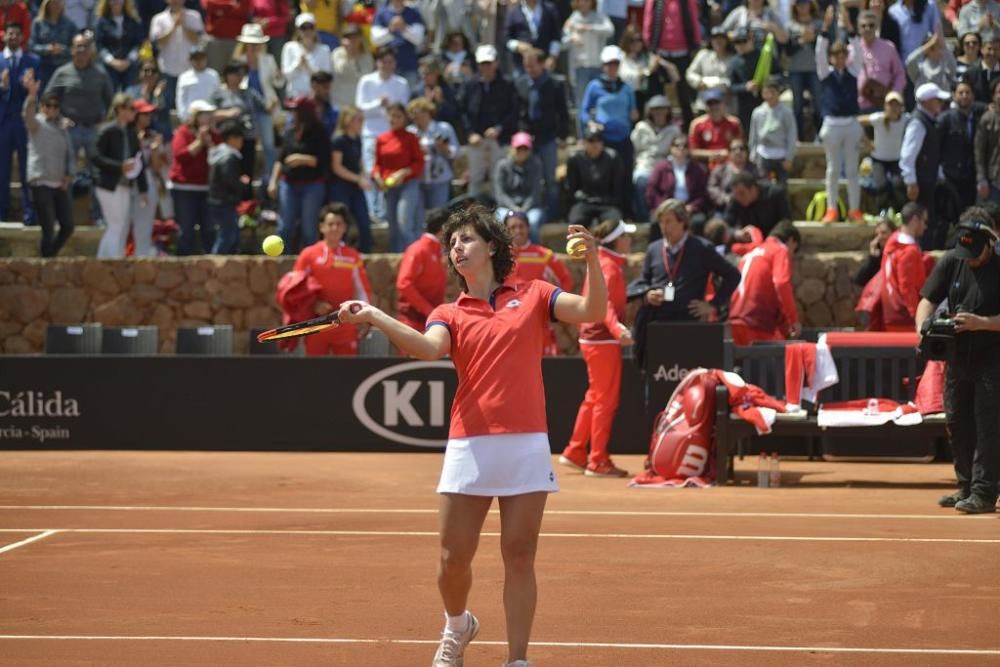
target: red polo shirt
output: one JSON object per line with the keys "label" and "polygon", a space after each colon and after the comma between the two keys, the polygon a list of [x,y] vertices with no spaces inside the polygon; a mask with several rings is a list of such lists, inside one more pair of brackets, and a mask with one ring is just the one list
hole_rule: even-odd
{"label": "red polo shirt", "polygon": [[421,332],[426,318],[434,308],[443,302],[447,280],[441,241],[433,234],[425,233],[405,250],[399,267],[396,281],[397,297],[397,313],[409,322],[419,323]]}
{"label": "red polo shirt", "polygon": [[206,32],[213,37],[233,39],[240,35],[242,26],[249,21],[252,9],[250,0],[201,0],[204,11]]}
{"label": "red polo shirt", "polygon": [[445,326],[451,335],[451,354],[459,380],[451,412],[449,438],[461,438],[495,434],[547,432],[544,390],[541,367],[542,349],[549,322],[554,320],[555,301],[561,289],[543,281],[536,280],[523,284],[506,283],[497,288],[488,302],[462,293],[455,302],[439,306],[429,315],[427,326]]}
{"label": "red polo shirt", "polygon": [[373,173],[384,179],[399,170],[409,167],[412,173],[407,177],[406,182],[419,179],[423,173],[424,165],[424,154],[417,135],[404,129],[395,131],[390,130],[379,135],[376,140],[376,155]]}
{"label": "red polo shirt", "polygon": [[572,277],[565,265],[557,259],[554,252],[550,249],[539,245],[529,243],[519,248],[514,248],[516,262],[513,274],[517,282],[529,282],[533,280],[543,280],[560,286],[563,290],[568,291],[572,289],[573,283]]}

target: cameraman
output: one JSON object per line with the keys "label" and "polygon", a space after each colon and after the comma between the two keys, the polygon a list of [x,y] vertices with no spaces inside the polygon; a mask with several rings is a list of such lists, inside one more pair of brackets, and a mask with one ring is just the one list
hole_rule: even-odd
{"label": "cameraman", "polygon": [[915,319],[918,332],[925,336],[938,304],[947,299],[950,313],[946,315],[954,324],[955,350],[947,365],[944,396],[944,404],[959,491],[938,500],[941,507],[952,507],[964,513],[987,513],[995,511],[1000,473],[1000,447],[997,436],[1000,431],[1000,328],[1000,260],[993,251],[998,237],[993,230],[989,213],[980,207],[971,207],[960,217],[956,247],[942,257],[923,287]]}

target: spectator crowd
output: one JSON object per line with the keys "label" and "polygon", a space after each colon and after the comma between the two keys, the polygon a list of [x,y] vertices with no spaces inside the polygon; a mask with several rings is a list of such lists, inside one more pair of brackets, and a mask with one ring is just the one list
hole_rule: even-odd
{"label": "spectator crowd", "polygon": [[[174,220],[176,254],[239,252],[239,218],[274,209],[287,254],[333,237],[365,254],[373,249],[372,228],[387,225],[391,252],[427,242],[428,213],[462,197],[492,206],[500,219],[524,222],[525,244],[538,244],[541,224],[557,219],[594,228],[606,220],[650,221],[650,242],[674,230],[663,215],[722,250],[757,247],[777,227],[779,240],[799,244],[779,222],[791,219],[787,183],[799,145],[816,141],[827,156],[825,186],[814,199],[817,220],[862,222],[868,214],[914,201],[926,215],[925,227],[905,235],[927,249],[943,248],[961,212],[980,201],[1000,202],[1000,4],[995,0],[847,0],[737,1],[689,0],[416,0],[199,0],[0,0],[0,220],[9,218],[13,156],[19,166],[24,223],[40,225],[42,256],[55,255],[74,229],[72,197],[87,197],[91,222],[105,229],[98,256],[153,255],[166,250],[151,241],[157,221]],[[332,235],[319,224],[332,203],[346,228]]]}

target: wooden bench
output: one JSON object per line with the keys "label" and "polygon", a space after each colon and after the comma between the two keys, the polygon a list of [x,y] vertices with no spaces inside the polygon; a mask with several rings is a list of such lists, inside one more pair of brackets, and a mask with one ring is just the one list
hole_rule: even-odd
{"label": "wooden bench", "polygon": [[[803,417],[790,418],[780,415],[768,436],[758,436],[752,425],[730,414],[728,390],[720,385],[716,390],[716,467],[718,484],[725,484],[732,476],[733,459],[757,451],[769,450],[767,438],[785,436],[806,439],[810,456],[816,456],[821,439],[836,438],[883,437],[934,440],[946,436],[944,418],[926,416],[921,424],[912,426],[898,426],[892,423],[880,426],[826,428],[818,426],[815,408],[809,409]],[[912,401],[923,366],[915,348],[909,347],[833,347],[832,353],[839,375],[839,383],[819,393],[818,402],[846,401],[872,397],[888,398],[900,402]],[[759,386],[771,396],[785,397],[784,344],[777,343],[743,347],[731,346],[732,368],[747,382]],[[763,438],[758,449],[755,442],[759,438]]]}

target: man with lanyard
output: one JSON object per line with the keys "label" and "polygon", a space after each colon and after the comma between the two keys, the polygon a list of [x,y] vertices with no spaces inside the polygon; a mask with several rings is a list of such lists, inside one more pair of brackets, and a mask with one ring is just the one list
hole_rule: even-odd
{"label": "man with lanyard", "polygon": [[1000,402],[1000,260],[993,251],[998,238],[992,227],[989,212],[979,207],[971,207],[960,217],[956,247],[942,257],[921,291],[922,299],[917,308],[916,327],[918,332],[925,333],[925,323],[931,320],[938,305],[947,298],[950,316],[957,331],[954,356],[947,363],[944,393],[944,403],[958,486],[957,492],[939,499],[939,505],[967,513],[995,513],[1000,472],[1000,411],[996,410]]}
{"label": "man with lanyard", "polygon": [[[645,330],[650,321],[697,321],[706,322],[719,319],[721,309],[728,304],[740,281],[740,272],[719,254],[707,239],[689,234],[690,215],[684,203],[674,199],[667,199],[659,205],[654,213],[654,219],[660,228],[663,238],[652,243],[647,249],[641,275],[628,288],[628,298],[641,298],[642,302],[635,320],[636,359],[641,366],[644,358]],[[704,301],[705,290],[710,276],[722,279],[711,302]]]}

